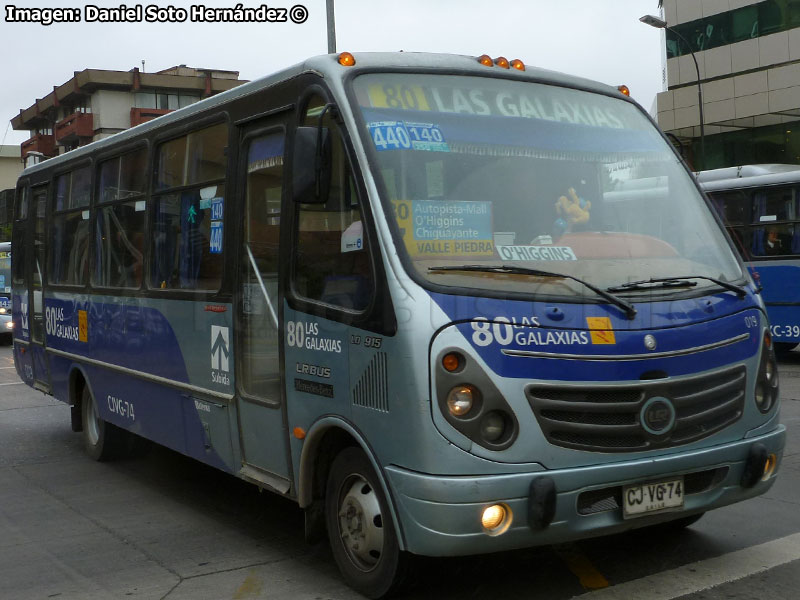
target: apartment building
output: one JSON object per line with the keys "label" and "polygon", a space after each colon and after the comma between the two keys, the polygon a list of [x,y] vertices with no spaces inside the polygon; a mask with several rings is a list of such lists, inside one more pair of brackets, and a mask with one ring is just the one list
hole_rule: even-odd
{"label": "apartment building", "polygon": [[31,137],[20,145],[20,156],[27,165],[46,159],[137,125],[220,92],[233,88],[245,82],[239,79],[237,71],[193,68],[181,65],[153,73],[146,73],[137,68],[126,71],[87,69],[74,73],[73,77],[24,109],[10,121],[14,130],[28,130]]}

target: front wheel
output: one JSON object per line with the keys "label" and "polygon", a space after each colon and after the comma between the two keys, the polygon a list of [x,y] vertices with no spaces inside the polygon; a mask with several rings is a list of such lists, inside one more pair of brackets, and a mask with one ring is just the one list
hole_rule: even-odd
{"label": "front wheel", "polygon": [[366,455],[358,448],[351,447],[344,450],[335,458],[329,474],[326,491],[325,514],[329,539],[335,560],[347,583],[357,591],[372,599],[382,598],[394,591],[402,584],[408,571],[409,556],[400,551],[393,521],[379,481]]}
{"label": "front wheel", "polygon": [[128,437],[127,432],[106,421],[101,418],[94,398],[88,387],[84,386],[82,394],[81,407],[82,426],[85,450],[90,457],[97,461],[107,461],[124,456]]}

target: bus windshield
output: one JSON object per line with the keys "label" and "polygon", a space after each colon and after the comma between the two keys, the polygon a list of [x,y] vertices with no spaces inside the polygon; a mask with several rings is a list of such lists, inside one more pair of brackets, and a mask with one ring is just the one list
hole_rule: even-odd
{"label": "bus windshield", "polygon": [[[3,246],[10,246],[10,242],[5,244],[0,244],[0,296],[8,297],[11,292],[11,251],[2,249]],[[3,300],[0,298],[0,306],[3,306]]]}
{"label": "bus windshield", "polygon": [[[730,282],[744,275],[725,237],[679,159],[641,111],[625,100],[580,90],[496,78],[383,73],[361,75],[354,80],[355,96],[376,164],[373,169],[388,212],[397,225],[399,244],[420,277],[434,284],[496,291],[568,296],[586,293],[586,287],[573,279],[524,275],[525,268],[562,273],[604,289],[631,281],[661,277],[702,276]],[[706,279],[693,288],[674,286],[672,294],[711,285]],[[474,267],[483,265],[516,268],[489,270]],[[469,264],[471,270],[437,269]]]}

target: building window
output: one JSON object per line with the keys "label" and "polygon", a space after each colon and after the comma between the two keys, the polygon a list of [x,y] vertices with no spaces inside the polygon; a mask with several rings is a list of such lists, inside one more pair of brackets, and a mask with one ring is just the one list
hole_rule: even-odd
{"label": "building window", "polygon": [[[800,4],[795,0],[765,0],[760,2],[719,14],[671,27],[690,43],[692,51],[696,52],[788,30],[800,26]],[[671,58],[690,53],[684,41],[671,31],[666,31],[667,58]]]}
{"label": "building window", "polygon": [[174,91],[140,91],[135,94],[134,102],[136,108],[167,110],[175,110],[182,108],[200,100],[200,95]]}

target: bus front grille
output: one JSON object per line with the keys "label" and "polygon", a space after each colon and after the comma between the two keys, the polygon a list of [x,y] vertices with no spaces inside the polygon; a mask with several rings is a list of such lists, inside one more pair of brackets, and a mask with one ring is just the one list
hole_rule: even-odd
{"label": "bus front grille", "polygon": [[[605,452],[630,452],[675,446],[690,443],[714,434],[737,421],[743,414],[746,385],[746,372],[743,365],[716,373],[671,380],[667,379],[641,381],[633,384],[619,385],[565,386],[532,384],[526,387],[525,394],[543,432],[550,443],[567,448]],[[644,415],[654,403],[662,412],[655,426],[643,423]]]}

